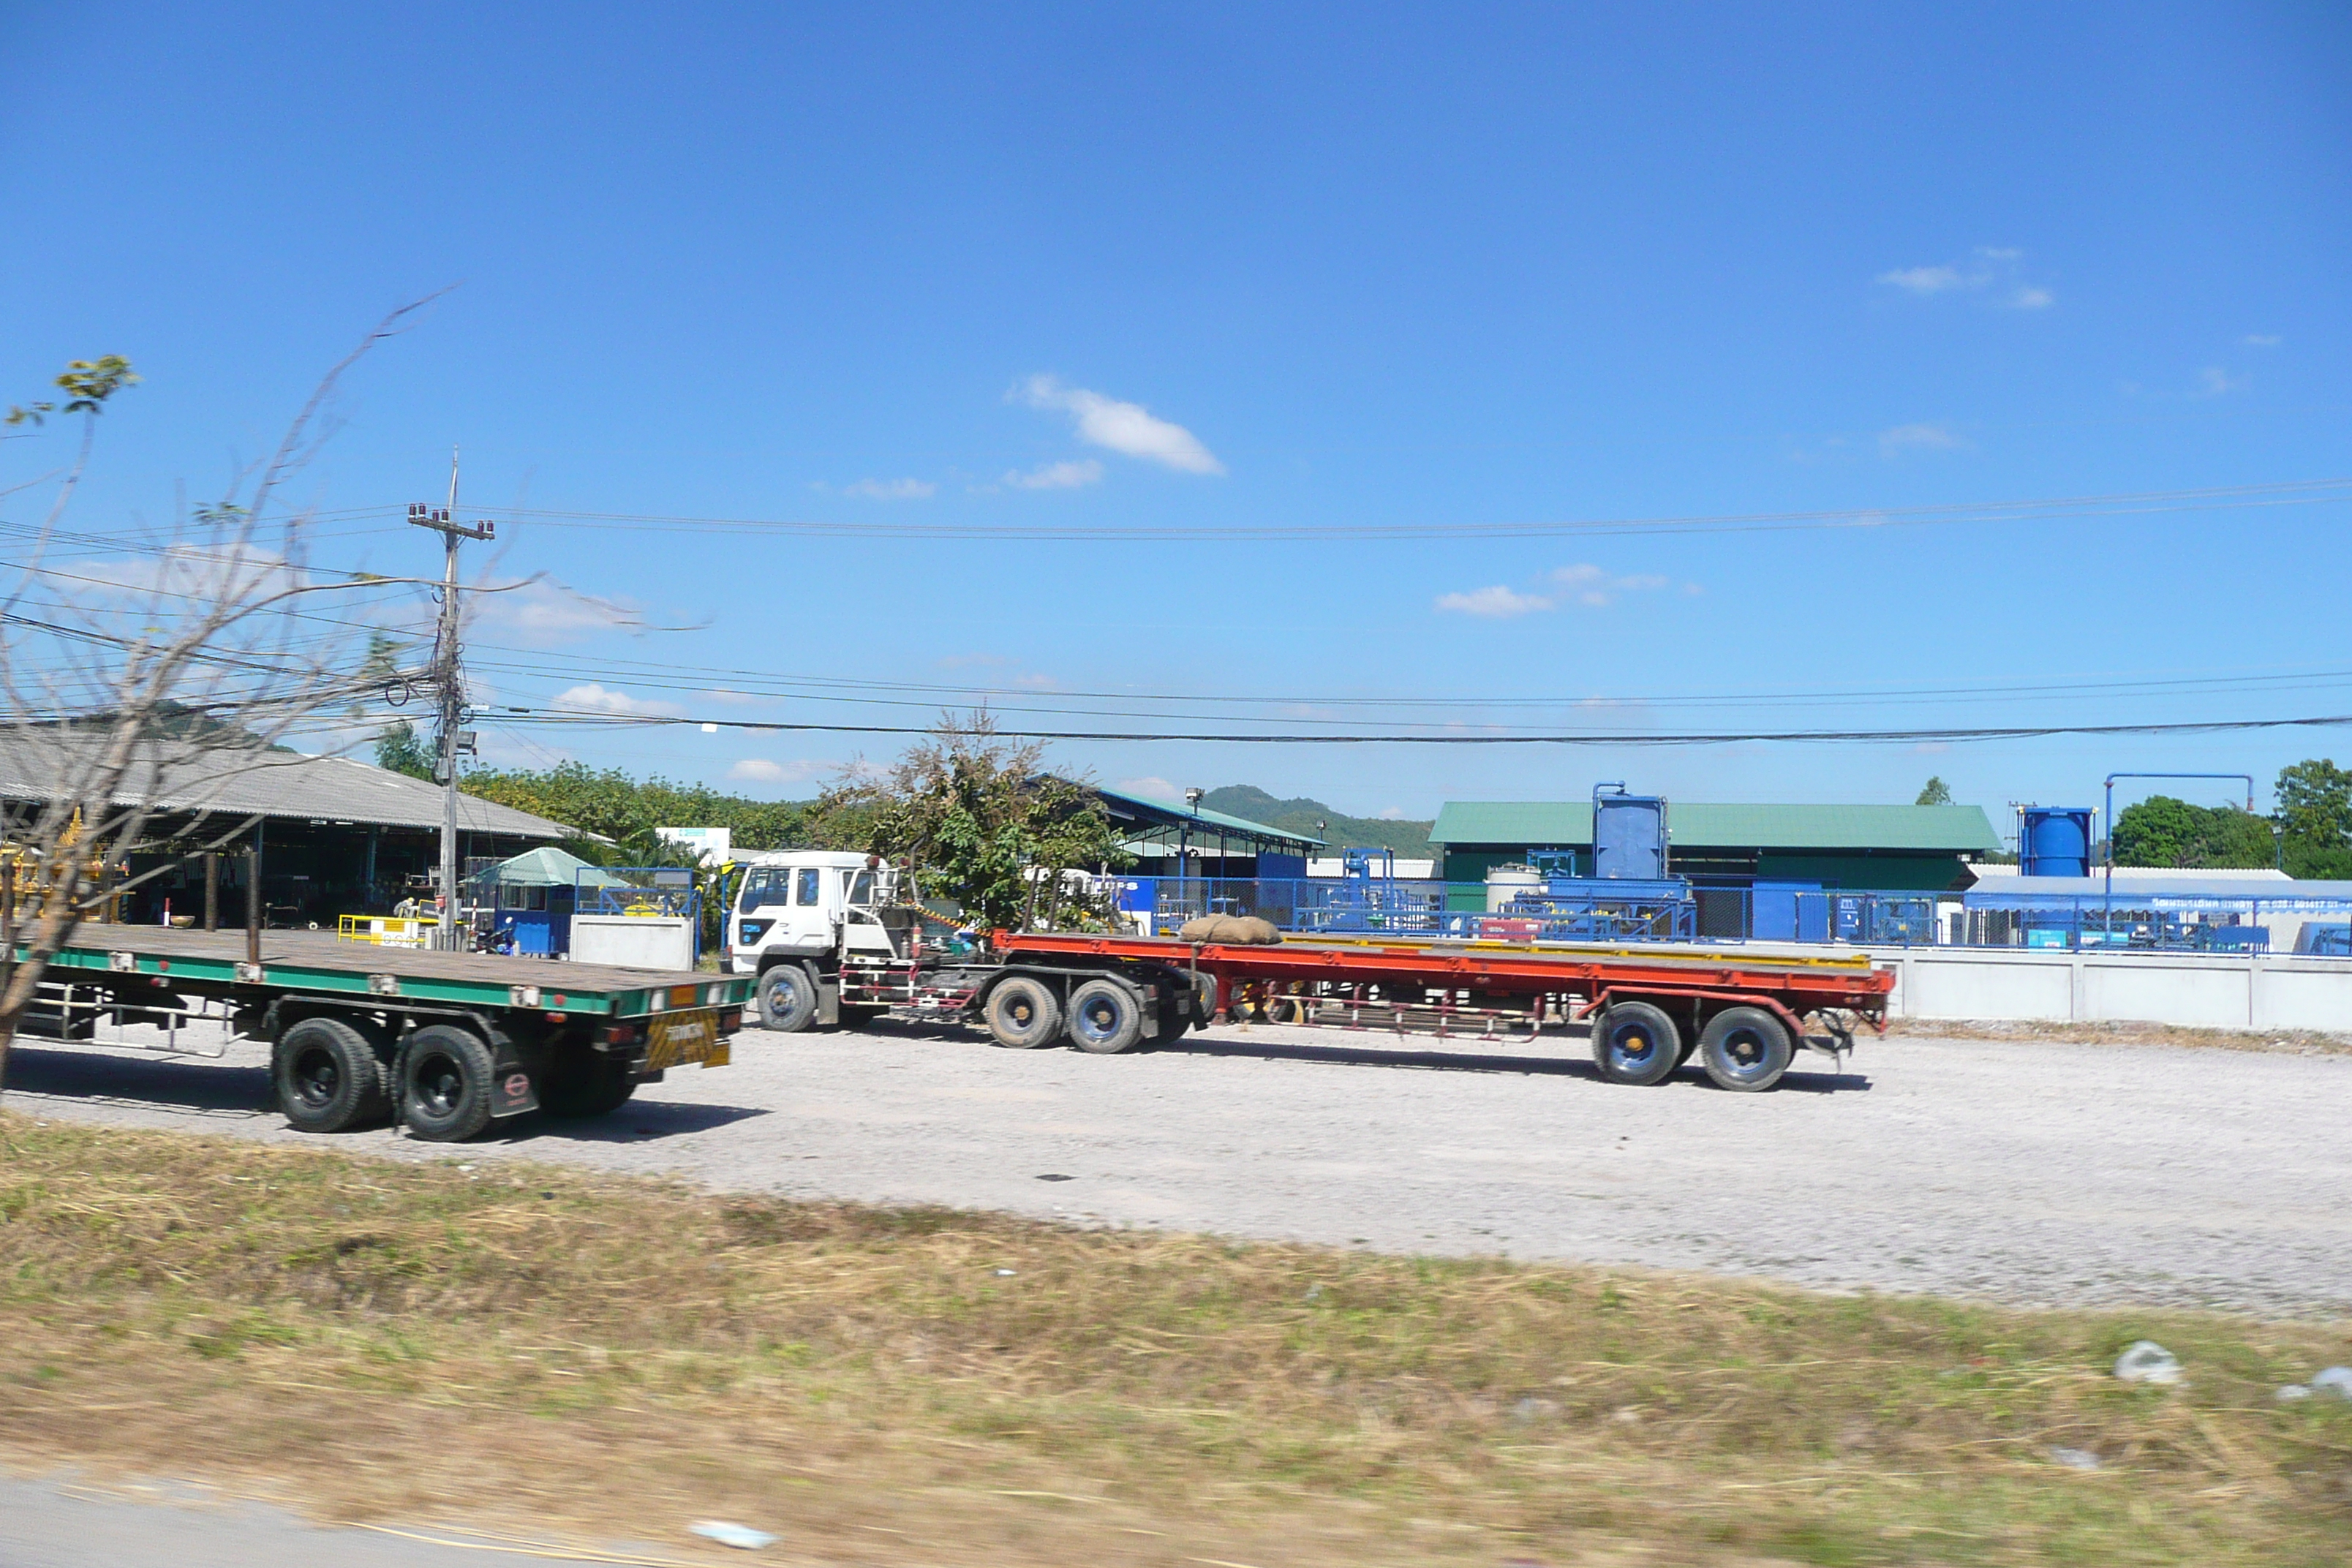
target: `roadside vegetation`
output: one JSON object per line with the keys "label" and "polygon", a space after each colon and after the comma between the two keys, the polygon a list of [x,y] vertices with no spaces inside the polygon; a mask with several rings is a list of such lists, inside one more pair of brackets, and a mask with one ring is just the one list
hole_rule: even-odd
{"label": "roadside vegetation", "polygon": [[[1000,1216],[737,1197],[493,1162],[407,1164],[180,1135],[49,1125],[0,1114],[0,1450],[18,1464],[211,1479],[274,1495],[324,1519],[455,1522],[667,1542],[691,1558],[685,1523],[715,1516],[779,1532],[778,1557],[834,1563],[2338,1563],[2352,1556],[2352,1403],[2273,1395],[2352,1355],[2352,1327],[2160,1311],[2025,1312],[1922,1299],[1826,1296],[1738,1281],[1066,1228]],[[2126,1385],[2109,1373],[2118,1351],[2145,1336],[2180,1355],[2185,1386]]]}

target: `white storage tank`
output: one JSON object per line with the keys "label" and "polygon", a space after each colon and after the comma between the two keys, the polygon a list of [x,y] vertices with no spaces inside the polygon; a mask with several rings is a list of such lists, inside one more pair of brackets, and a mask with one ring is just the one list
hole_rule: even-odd
{"label": "white storage tank", "polygon": [[1505,864],[1490,868],[1486,878],[1486,910],[1490,913],[1501,912],[1515,899],[1524,894],[1541,892],[1546,885],[1546,877],[1531,867],[1520,864]]}

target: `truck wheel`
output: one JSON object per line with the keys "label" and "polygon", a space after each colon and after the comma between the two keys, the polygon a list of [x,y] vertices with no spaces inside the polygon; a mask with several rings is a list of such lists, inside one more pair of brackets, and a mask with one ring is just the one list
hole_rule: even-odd
{"label": "truck wheel", "polygon": [[1131,1049],[1141,1038],[1143,1025],[1142,1009],[1139,999],[1129,988],[1113,981],[1099,978],[1080,985],[1071,995],[1067,1033],[1073,1045],[1091,1054],[1117,1054]]}
{"label": "truck wheel", "polygon": [[1213,1020],[1218,993],[1218,981],[1215,975],[1193,971],[1188,973],[1194,1001],[1192,1027],[1205,1030]]}
{"label": "truck wheel", "polygon": [[1741,1006],[1726,1009],[1707,1023],[1698,1041],[1702,1063],[1709,1078],[1722,1089],[1753,1093],[1772,1088],[1787,1071],[1792,1057],[1792,1043],[1785,1024],[1764,1008]]}
{"label": "truck wheel", "polygon": [[1028,976],[1015,975],[1001,981],[990,993],[983,1010],[987,1026],[998,1045],[1012,1048],[1036,1048],[1053,1044],[1062,1031],[1062,1013],[1056,997],[1046,984]]}
{"label": "truck wheel", "polygon": [[273,1049],[273,1079],[280,1106],[289,1124],[299,1131],[324,1134],[384,1120],[389,1109],[383,1067],[370,1041],[351,1025],[334,1018],[316,1017],[298,1021],[280,1037]]}
{"label": "truck wheel", "polygon": [[401,1117],[411,1132],[419,1139],[433,1142],[459,1142],[478,1135],[490,1121],[491,1081],[496,1068],[488,1045],[468,1031],[451,1026],[436,1025],[418,1028],[409,1036],[401,1057],[399,1079]]}
{"label": "truck wheel", "polygon": [[808,971],[796,963],[777,963],[761,974],[758,987],[762,1027],[789,1034],[806,1030],[814,1018],[818,1004],[817,985]]}
{"label": "truck wheel", "polygon": [[637,1083],[628,1059],[585,1049],[575,1049],[558,1055],[551,1063],[540,1089],[541,1108],[552,1117],[562,1119],[585,1119],[611,1113],[631,1100]]}
{"label": "truck wheel", "polygon": [[1656,1084],[1673,1073],[1680,1058],[1680,1037],[1671,1018],[1659,1007],[1642,1002],[1621,1002],[1607,1007],[1592,1025],[1591,1040],[1594,1061],[1601,1076],[1610,1082],[1639,1087]]}

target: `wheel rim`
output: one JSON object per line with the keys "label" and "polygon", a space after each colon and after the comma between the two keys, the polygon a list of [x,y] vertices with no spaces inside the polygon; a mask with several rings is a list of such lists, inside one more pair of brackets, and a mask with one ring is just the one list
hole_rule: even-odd
{"label": "wheel rim", "polygon": [[1769,1068],[1772,1055],[1769,1043],[1760,1031],[1751,1028],[1739,1028],[1727,1033],[1718,1044],[1717,1055],[1719,1065],[1730,1076],[1744,1081],[1759,1077]]}
{"label": "wheel rim", "polygon": [[322,1110],[331,1104],[340,1088],[341,1074],[332,1053],[320,1047],[299,1054],[291,1070],[292,1085],[297,1098],[307,1109]]}
{"label": "wheel rim", "polygon": [[1025,994],[1015,994],[1005,1004],[1003,1011],[1009,1021],[1015,1028],[1025,1031],[1035,1023],[1037,1012],[1033,999]]}
{"label": "wheel rim", "polygon": [[1081,1035],[1090,1041],[1098,1043],[1108,1040],[1118,1032],[1124,1021],[1122,1010],[1115,1001],[1108,997],[1097,996],[1087,1000],[1078,1011],[1078,1028]]}
{"label": "wheel rim", "polygon": [[464,1081],[461,1068],[452,1058],[437,1053],[420,1062],[413,1079],[416,1100],[429,1115],[441,1119],[454,1114],[464,1097]]}
{"label": "wheel rim", "polygon": [[1630,1022],[1612,1026],[1608,1036],[1608,1048],[1613,1060],[1621,1066],[1641,1069],[1652,1064],[1660,1049],[1656,1038],[1643,1023]]}
{"label": "wheel rim", "polygon": [[789,978],[780,978],[771,981],[763,1000],[769,1017],[772,1019],[790,1012],[797,1004],[797,988]]}

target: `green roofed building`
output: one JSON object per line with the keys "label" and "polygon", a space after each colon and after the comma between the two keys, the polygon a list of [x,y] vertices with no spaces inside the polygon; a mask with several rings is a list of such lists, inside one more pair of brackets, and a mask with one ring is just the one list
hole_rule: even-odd
{"label": "green roofed building", "polygon": [[[1668,869],[1704,887],[1744,887],[1759,881],[1820,885],[1823,889],[1883,891],[1943,891],[1967,880],[1966,865],[2004,847],[1985,811],[1978,805],[1751,805],[1671,802],[1668,808]],[[1571,849],[1591,855],[1593,808],[1588,801],[1571,802],[1448,802],[1441,810],[1430,837],[1443,856],[1443,878],[1449,882],[1480,882],[1496,865],[1523,862],[1531,850]]]}

